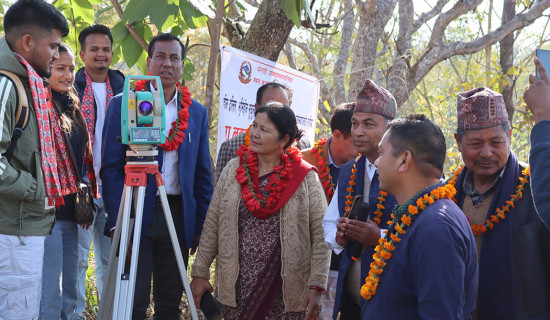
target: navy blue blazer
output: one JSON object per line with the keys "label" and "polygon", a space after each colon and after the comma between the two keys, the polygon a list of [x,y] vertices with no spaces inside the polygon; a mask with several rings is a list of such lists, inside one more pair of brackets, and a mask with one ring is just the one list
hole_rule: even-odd
{"label": "navy blue blazer", "polygon": [[[213,191],[211,175],[207,111],[205,107],[193,99],[189,109],[189,124],[184,141],[178,148],[178,155],[179,177],[182,195],[182,226],[185,236],[185,242],[187,249],[191,248],[195,235],[200,235]],[[102,149],[102,165],[100,174],[103,184],[103,196],[106,212],[108,216],[105,229],[105,233],[110,235],[110,229],[115,226],[124,185],[124,166],[126,162],[126,152],[129,148],[116,140],[121,134],[121,109],[122,95],[120,94],[112,99],[108,109],[103,130]],[[157,187],[153,175],[149,175],[146,191],[141,235],[144,236],[152,216],[156,201]],[[156,158],[159,164],[159,170],[162,170],[163,151],[159,148],[159,154]]]}

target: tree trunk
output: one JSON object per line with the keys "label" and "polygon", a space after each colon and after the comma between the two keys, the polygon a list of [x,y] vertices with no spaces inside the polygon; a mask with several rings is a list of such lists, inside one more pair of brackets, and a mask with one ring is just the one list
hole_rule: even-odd
{"label": "tree trunk", "polygon": [[340,46],[336,60],[334,64],[333,74],[334,76],[333,83],[334,100],[339,104],[349,101],[346,92],[346,86],[345,88],[346,78],[345,73],[347,68],[350,52],[355,23],[355,17],[353,7],[353,0],[343,0],[343,12],[344,14]]}
{"label": "tree trunk", "polygon": [[263,0],[249,28],[244,37],[241,45],[238,49],[266,58],[276,62],[294,25],[292,21],[287,18],[281,7],[281,0]]}
{"label": "tree trunk", "polygon": [[392,14],[398,0],[369,0],[363,4],[361,0],[357,0],[360,16],[360,20],[357,38],[354,44],[354,54],[352,58],[352,72],[350,79],[348,94],[348,98],[353,101],[355,100],[363,86],[364,82],[372,77],[375,66],[376,55],[379,41],[384,33],[384,28]]}
{"label": "tree trunk", "polygon": [[210,53],[207,73],[205,93],[205,106],[208,112],[208,118],[211,124],[212,118],[212,112],[214,91],[214,87],[216,71],[216,67],[219,54],[220,36],[221,27],[224,14],[224,8],[225,0],[218,0],[218,2],[216,10],[216,14],[214,20],[210,21],[209,26],[211,40]]}
{"label": "tree trunk", "polygon": [[[505,85],[502,90],[502,93],[510,121],[513,119],[514,111],[513,92],[514,76],[510,75],[507,75],[508,70],[514,66],[513,59],[514,33],[511,33],[500,41],[500,64],[503,74],[508,78],[509,84]],[[504,0],[503,8],[502,21],[503,25],[514,18],[515,14],[515,8],[516,0]]]}

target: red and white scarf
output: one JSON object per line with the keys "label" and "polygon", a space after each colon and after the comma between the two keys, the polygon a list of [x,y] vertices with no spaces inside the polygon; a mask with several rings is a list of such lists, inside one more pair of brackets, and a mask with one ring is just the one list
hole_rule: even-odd
{"label": "red and white scarf", "polygon": [[[92,144],[93,146],[95,137],[94,131],[95,121],[94,100],[94,96],[91,78],[88,74],[84,68],[84,73],[86,81],[86,85],[82,99],[81,110],[83,116],[85,120]],[[106,81],[106,89],[107,93],[106,98],[106,103],[104,112],[106,112],[109,104],[111,100],[114,95],[110,83],[109,76],[107,76]]]}
{"label": "red and white scarf", "polygon": [[72,180],[69,178],[71,174],[74,176],[74,171],[71,164],[64,159],[63,154],[67,155],[67,147],[62,135],[57,134],[61,132],[58,116],[52,111],[51,91],[44,86],[43,80],[26,60],[18,54],[14,53],[20,62],[26,67],[35,108],[35,112],[38,124],[43,171],[48,199],[48,205],[59,205],[64,203],[63,196],[74,192],[77,188],[76,179]]}

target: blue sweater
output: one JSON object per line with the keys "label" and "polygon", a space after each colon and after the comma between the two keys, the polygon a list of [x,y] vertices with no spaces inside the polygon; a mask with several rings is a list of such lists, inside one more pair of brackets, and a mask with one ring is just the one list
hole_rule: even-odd
{"label": "blue sweater", "polygon": [[[440,199],[422,211],[410,227],[406,229],[406,234],[399,236],[403,240],[396,245],[391,257],[383,271],[376,293],[366,304],[362,313],[362,319],[390,319],[394,320],[433,319],[471,319],[471,313],[475,308],[478,280],[476,243],[470,227],[462,211],[452,200]],[[432,187],[425,191],[431,191]]]}

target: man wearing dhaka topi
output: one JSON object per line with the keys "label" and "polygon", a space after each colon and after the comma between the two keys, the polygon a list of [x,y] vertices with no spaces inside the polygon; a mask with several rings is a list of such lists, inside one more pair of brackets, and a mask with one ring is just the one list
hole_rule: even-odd
{"label": "man wearing dhaka topi", "polygon": [[456,182],[457,195],[456,200],[468,218],[475,236],[478,251],[479,271],[479,288],[476,310],[473,315],[473,319],[550,319],[550,233],[538,216],[532,199],[529,170],[524,163],[520,163],[510,147],[511,129],[502,95],[485,88],[479,88],[458,95],[458,125],[455,137],[464,162],[464,167],[455,172],[451,180]]}
{"label": "man wearing dhaka topi", "polygon": [[376,247],[369,273],[361,289],[361,295],[367,302],[362,313],[362,319],[390,319],[394,320],[433,319],[471,319],[471,313],[474,309],[477,286],[477,257],[474,237],[465,216],[452,199],[456,192],[453,184],[444,184],[439,180],[442,175],[446,149],[445,139],[440,129],[424,115],[411,115],[391,122],[380,143],[379,156],[375,163],[379,174],[380,188],[394,195],[399,205],[393,211],[388,231]]}

